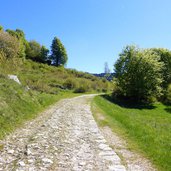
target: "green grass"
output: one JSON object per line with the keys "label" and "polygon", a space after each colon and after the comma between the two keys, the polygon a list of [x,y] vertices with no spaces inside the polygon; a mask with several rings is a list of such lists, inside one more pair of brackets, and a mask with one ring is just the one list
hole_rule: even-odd
{"label": "green grass", "polygon": [[[62,67],[57,67],[46,65],[48,64],[37,63],[30,60],[26,60],[20,63],[16,63],[15,68],[13,61],[0,61],[0,139],[2,139],[8,134],[14,130],[19,127],[26,121],[34,118],[42,111],[50,105],[54,103],[63,98],[77,96],[81,93],[74,94],[73,92],[78,88],[83,86],[85,93],[92,93],[100,91],[106,91],[110,83],[105,80],[100,79],[92,75],[74,70],[70,69],[66,69]],[[7,74],[12,74],[17,75],[22,84],[22,85],[17,84],[16,82],[7,78]],[[31,88],[28,90],[25,88],[27,87]]]}
{"label": "green grass", "polygon": [[52,94],[58,94],[58,92],[68,90],[72,90],[72,91],[76,90],[81,87],[85,88],[85,92],[89,92],[96,91],[96,92],[107,91],[110,87],[111,84],[108,81],[101,79],[89,74],[70,69],[66,69],[62,67],[48,66],[50,65],[38,63],[28,60],[26,60],[22,66],[21,65],[20,69],[17,74],[23,85],[26,85],[33,89],[37,91],[44,92]]}
{"label": "green grass", "polygon": [[22,126],[23,123],[28,120],[31,119],[35,118],[39,113],[50,105],[54,103],[63,98],[77,96],[77,95],[70,92],[61,92],[56,95],[46,93],[42,93],[37,91],[30,90],[26,90],[25,86],[20,85],[14,81],[8,79],[4,76],[0,75],[0,139],[2,139],[8,134],[14,130],[18,127]]}
{"label": "green grass", "polygon": [[98,118],[97,111],[98,110],[94,111],[95,117],[100,125],[104,126],[108,125],[112,130],[116,132],[124,138],[128,140],[129,144],[129,147],[133,149],[133,150],[137,150],[150,159],[157,168],[162,171],[171,171],[171,107],[158,103],[153,106],[143,106],[139,105],[127,104],[123,102],[112,102],[109,96],[105,95],[103,96],[99,96],[95,97],[93,103],[96,107],[101,112],[105,119],[100,121]]}

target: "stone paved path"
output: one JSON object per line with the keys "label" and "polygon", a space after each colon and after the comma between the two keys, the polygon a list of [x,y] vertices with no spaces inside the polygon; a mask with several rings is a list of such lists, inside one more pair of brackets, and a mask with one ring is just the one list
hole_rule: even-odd
{"label": "stone paved path", "polygon": [[5,171],[15,170],[18,171],[46,171],[44,170],[71,171],[126,171],[125,167],[122,165],[121,160],[115,152],[109,146],[99,130],[93,117],[90,108],[90,102],[94,95],[85,95],[79,97],[63,100],[48,110],[43,113],[33,121],[29,122],[9,136],[4,140],[0,142],[4,147],[0,152],[0,170]]}

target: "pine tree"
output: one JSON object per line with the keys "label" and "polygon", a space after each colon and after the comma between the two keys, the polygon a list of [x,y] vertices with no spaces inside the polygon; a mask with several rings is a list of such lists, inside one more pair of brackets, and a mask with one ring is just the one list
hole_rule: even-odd
{"label": "pine tree", "polygon": [[61,42],[57,37],[54,37],[53,41],[52,42],[51,49],[52,55],[51,53],[51,58],[53,61],[53,62],[56,66],[65,65],[68,59],[65,47],[64,46]]}

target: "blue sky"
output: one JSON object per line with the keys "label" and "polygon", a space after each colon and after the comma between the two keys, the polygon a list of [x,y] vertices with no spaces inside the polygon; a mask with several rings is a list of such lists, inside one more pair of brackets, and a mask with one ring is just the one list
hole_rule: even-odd
{"label": "blue sky", "polygon": [[131,44],[135,44],[142,48],[155,47],[171,48],[171,0],[27,0],[1,0],[0,11],[1,11],[0,18],[0,24],[6,29],[14,29],[18,28],[24,31],[28,40],[36,40],[40,43],[46,45],[49,49],[54,36],[60,38],[66,48],[69,58],[67,66],[69,68],[74,68],[78,70],[94,73],[99,73],[104,71],[104,63],[107,62],[111,70],[113,70],[113,65],[117,59],[119,54],[126,45]]}

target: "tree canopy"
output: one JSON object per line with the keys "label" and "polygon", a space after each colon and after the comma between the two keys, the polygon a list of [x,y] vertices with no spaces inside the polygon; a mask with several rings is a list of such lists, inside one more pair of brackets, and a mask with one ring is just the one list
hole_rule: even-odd
{"label": "tree canopy", "polygon": [[56,37],[55,36],[52,42],[51,49],[51,54],[52,52],[51,57],[51,58],[53,61],[54,65],[58,66],[63,65],[65,65],[67,62],[68,58],[66,50],[64,46],[60,40],[61,39],[59,39]]}
{"label": "tree canopy", "polygon": [[26,49],[26,56],[27,58],[31,58],[31,59],[35,60],[39,58],[40,58],[41,46],[37,41],[33,40],[29,42],[28,41],[28,45]]}
{"label": "tree canopy", "polygon": [[48,60],[48,56],[49,50],[43,45],[41,48],[40,52],[40,56],[42,60],[43,61],[44,61]]}
{"label": "tree canopy", "polygon": [[134,46],[127,46],[119,56],[121,56],[120,57],[115,64],[116,79],[116,83],[118,87],[120,90],[120,95],[129,98],[140,101],[146,101],[152,97],[157,97],[161,95],[161,87],[162,81],[163,81],[161,72],[163,68],[163,62],[159,61],[160,57],[160,56],[155,53],[154,54],[152,50],[146,50],[140,49]]}
{"label": "tree canopy", "polygon": [[169,83],[171,83],[171,51],[167,49],[161,48],[151,48],[153,49],[149,49],[151,50],[155,53],[160,56],[160,59],[158,59],[164,63],[164,66],[162,70],[163,80],[164,78],[163,84],[163,88],[167,88]]}

